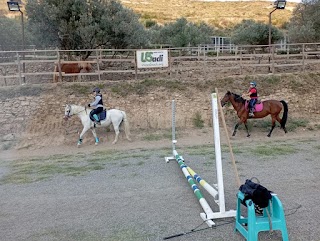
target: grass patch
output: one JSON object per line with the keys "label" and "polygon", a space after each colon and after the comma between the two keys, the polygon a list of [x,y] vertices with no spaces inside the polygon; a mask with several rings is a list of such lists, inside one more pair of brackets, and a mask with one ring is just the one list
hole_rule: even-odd
{"label": "grass patch", "polygon": [[86,95],[91,92],[91,89],[86,85],[81,85],[76,83],[74,84],[73,84],[66,86],[67,88],[68,89],[74,93],[74,94],[85,95]]}
{"label": "grass patch", "polygon": [[201,146],[195,146],[189,147],[182,152],[192,156],[196,156],[201,155],[201,156],[208,155],[214,155],[215,152],[213,146],[211,145],[205,145]]}
{"label": "grass patch", "polygon": [[[172,139],[172,135],[171,130],[165,130],[167,131],[156,133],[149,133],[143,136],[142,139],[142,140],[147,141],[151,141],[166,140],[170,140]],[[176,136],[177,138],[177,134],[176,132]]]}
{"label": "grass patch", "polygon": [[293,147],[294,146],[282,144],[284,145],[276,145],[278,146],[272,145],[261,145],[257,146],[250,150],[251,153],[257,156],[264,156],[262,157],[269,156],[286,155],[295,153],[298,151]]}
{"label": "grass patch", "polygon": [[[42,180],[48,180],[58,175],[73,176],[85,175],[89,172],[94,171],[103,170],[106,164],[113,164],[120,160],[131,158],[141,159],[145,160],[150,158],[153,155],[152,150],[136,150],[128,152],[104,151],[96,152],[94,154],[88,155],[82,154],[74,156],[62,155],[54,155],[46,158],[30,159],[17,160],[11,161],[7,167],[9,171],[0,180],[0,184],[8,184],[6,183],[20,184],[36,182]],[[124,167],[129,165],[129,163],[122,162],[119,166]],[[140,161],[137,165],[141,165],[145,162]]]}
{"label": "grass patch", "polygon": [[291,119],[287,122],[286,127],[287,130],[290,131],[294,131],[300,127],[305,127],[303,128],[307,127],[307,126],[309,122],[308,120],[304,119],[300,118],[302,119]]}
{"label": "grass patch", "polygon": [[204,127],[204,120],[203,120],[201,115],[199,111],[197,111],[194,115],[192,119],[192,120],[194,127],[199,128],[200,128],[200,129]]}
{"label": "grass patch", "polygon": [[170,80],[160,80],[150,79],[146,79],[140,82],[128,83],[117,83],[117,85],[112,86],[110,90],[114,93],[123,97],[134,94],[139,95],[144,95],[148,94],[151,90],[153,90],[157,88],[165,88],[166,90],[175,91],[182,91],[188,89],[178,81]]}

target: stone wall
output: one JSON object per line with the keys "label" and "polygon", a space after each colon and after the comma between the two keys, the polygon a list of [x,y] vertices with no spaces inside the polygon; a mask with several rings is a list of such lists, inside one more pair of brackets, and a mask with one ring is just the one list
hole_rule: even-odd
{"label": "stone wall", "polygon": [[[46,85],[11,87],[4,87],[0,89],[0,130],[2,149],[6,149],[11,146],[15,146],[21,148],[36,144],[44,146],[49,145],[59,145],[68,143],[68,136],[72,135],[74,137],[82,128],[80,121],[76,116],[72,118],[67,122],[63,121],[64,111],[64,105],[68,103],[72,104],[85,105],[93,100],[90,93],[82,94],[73,93],[63,85],[46,84]],[[212,114],[211,109],[210,90],[199,91],[198,89],[191,87],[184,91],[167,91],[162,88],[156,88],[145,95],[128,94],[125,98],[108,91],[103,92],[105,104],[110,108],[117,108],[125,111],[129,119],[131,130],[148,129],[171,129],[171,107],[172,99],[175,99],[177,108],[176,117],[177,128],[189,128],[193,127],[193,119],[198,111],[204,121],[205,126],[211,126],[211,120]],[[295,92],[284,83],[281,87],[264,95],[260,95],[260,99],[275,99],[279,100],[284,99],[288,102],[289,108],[289,118],[294,116],[308,118],[319,116],[319,109],[317,105],[320,100],[318,95],[319,89],[316,85],[306,90],[302,88]],[[226,117],[227,121],[236,120],[236,115],[231,106],[225,108]],[[226,92],[228,87],[219,88],[220,96]],[[88,83],[88,88],[92,88],[92,83]],[[243,87],[238,88],[243,89],[248,86]]]}

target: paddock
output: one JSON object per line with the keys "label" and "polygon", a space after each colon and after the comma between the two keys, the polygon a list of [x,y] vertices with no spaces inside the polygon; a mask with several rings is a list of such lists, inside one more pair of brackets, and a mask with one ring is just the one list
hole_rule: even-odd
{"label": "paddock", "polygon": [[[132,143],[126,142],[116,147],[103,143],[94,149],[88,146],[80,150],[76,147],[69,146],[47,150],[36,150],[29,157],[22,152],[10,153],[2,152],[0,162],[1,189],[0,187],[1,219],[0,235],[7,241],[26,240],[109,240],[158,241],[168,236],[189,231],[202,223],[199,214],[202,210],[179,168],[175,163],[168,164],[162,159],[171,150],[167,139],[158,141],[142,141],[136,140]],[[320,132],[308,132],[303,135],[289,132],[286,136],[274,137],[274,142],[261,137],[261,133],[254,132],[249,140],[244,134],[232,141],[241,181],[254,176],[258,178],[262,184],[279,195],[284,206],[289,236],[290,240],[318,240],[320,233],[318,228],[320,212],[317,201],[320,194],[318,177],[320,164],[316,157],[320,154],[318,137]],[[215,171],[213,167],[212,128],[200,130],[179,130],[179,149],[190,166],[209,183],[214,183]],[[195,240],[205,241],[219,240],[238,241],[244,240],[240,234],[234,232],[234,223],[225,224],[228,220],[216,220],[217,227],[212,229],[203,224],[198,228],[209,228],[204,230],[172,239],[188,241]],[[221,140],[226,204],[226,210],[235,209],[237,186],[234,180],[234,174],[223,135]],[[260,240],[281,240],[278,232],[271,234],[267,232],[260,235]],[[202,192],[214,212],[218,210],[209,194]],[[33,170],[28,176],[21,176],[29,167],[22,164],[27,162]]]}

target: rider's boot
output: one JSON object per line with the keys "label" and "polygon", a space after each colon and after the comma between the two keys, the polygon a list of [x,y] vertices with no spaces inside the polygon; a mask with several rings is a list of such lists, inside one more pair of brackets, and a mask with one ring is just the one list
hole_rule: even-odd
{"label": "rider's boot", "polygon": [[249,113],[249,117],[254,117],[253,108],[250,108]]}
{"label": "rider's boot", "polygon": [[101,124],[97,115],[95,113],[93,116],[94,120],[95,118],[95,123],[99,125]]}

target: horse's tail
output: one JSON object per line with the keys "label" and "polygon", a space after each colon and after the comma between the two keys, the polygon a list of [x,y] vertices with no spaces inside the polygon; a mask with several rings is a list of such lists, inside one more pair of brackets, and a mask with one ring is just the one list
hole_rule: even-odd
{"label": "horse's tail", "polygon": [[287,123],[288,111],[288,107],[287,103],[283,100],[279,101],[281,102],[284,108],[283,116],[280,125],[281,123],[281,128],[284,129],[285,129],[286,121]]}
{"label": "horse's tail", "polygon": [[129,123],[126,113],[123,111],[121,111],[123,115],[123,121],[122,121],[124,125],[124,129],[126,137],[129,141],[131,140],[129,136],[130,136],[130,132]]}

